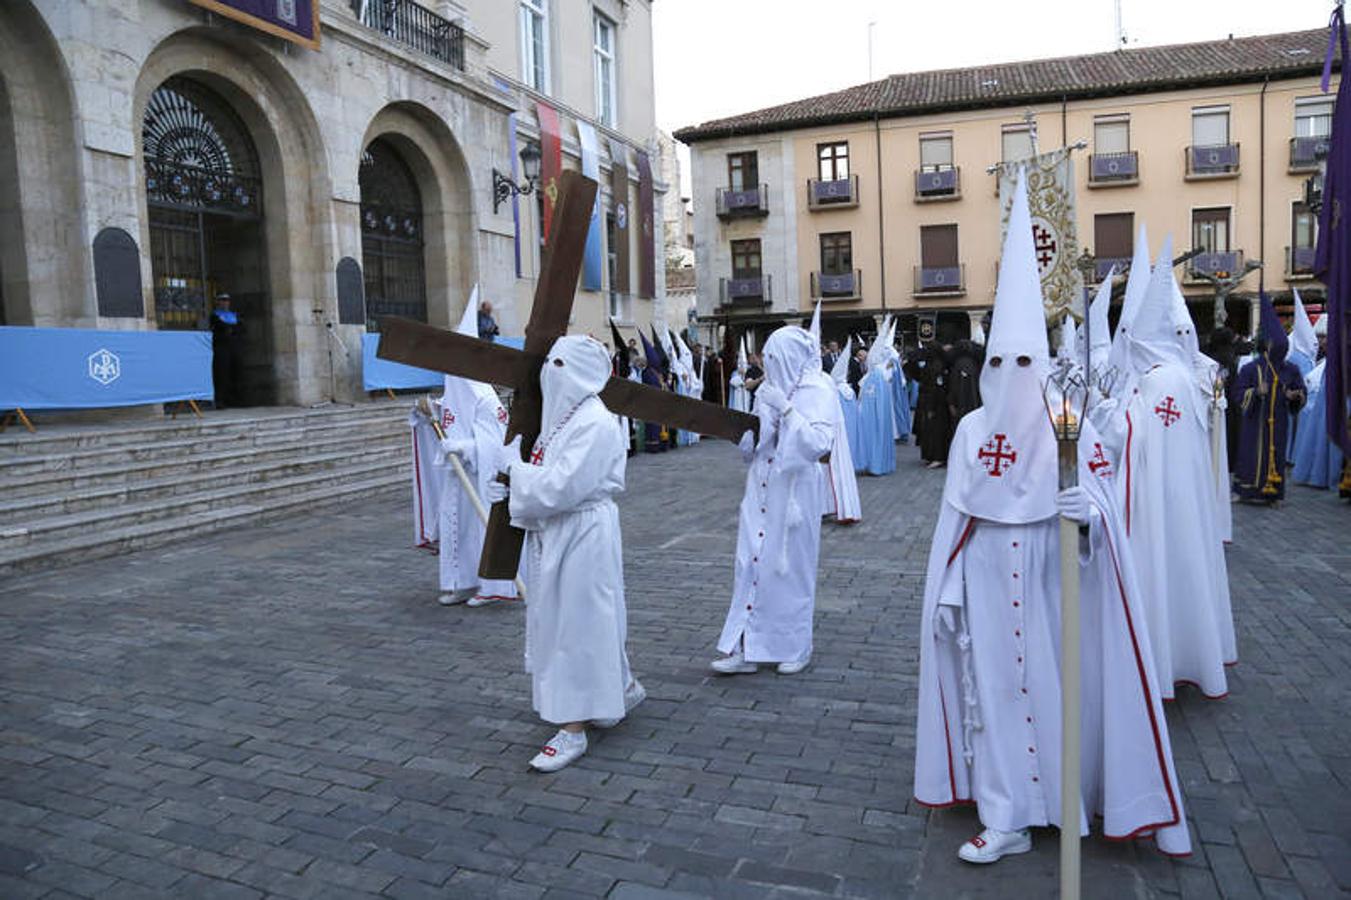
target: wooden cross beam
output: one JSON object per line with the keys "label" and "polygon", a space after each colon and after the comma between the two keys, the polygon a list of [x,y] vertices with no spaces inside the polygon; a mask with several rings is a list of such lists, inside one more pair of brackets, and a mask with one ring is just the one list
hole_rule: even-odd
{"label": "wooden cross beam", "polygon": [[[564,171],[541,276],[537,284],[523,351],[401,318],[381,317],[378,357],[514,390],[514,397],[507,429],[507,442],[521,434],[523,462],[539,434],[542,408],[538,374],[555,339],[566,333],[581,265],[597,183],[576,172]],[[736,441],[747,431],[758,432],[758,417],[618,378],[611,378],[599,397],[614,413]],[[510,526],[508,504],[504,502],[492,506],[478,575],[488,579],[511,579],[517,574],[524,532]]]}

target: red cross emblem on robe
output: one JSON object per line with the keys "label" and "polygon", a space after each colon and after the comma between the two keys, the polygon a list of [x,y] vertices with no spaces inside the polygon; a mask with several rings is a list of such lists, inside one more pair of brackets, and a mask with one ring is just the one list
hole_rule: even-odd
{"label": "red cross emblem on robe", "polygon": [[508,422],[508,413],[504,408],[499,406],[497,409],[496,414],[497,420],[504,425]]}
{"label": "red cross emblem on robe", "polygon": [[992,438],[979,449],[977,455],[979,463],[983,465],[989,475],[993,477],[1000,477],[1017,461],[1017,451],[1007,443],[1007,435],[1003,433],[995,433]]}
{"label": "red cross emblem on robe", "polygon": [[1171,396],[1166,396],[1164,401],[1157,405],[1153,410],[1160,418],[1166,428],[1181,418],[1181,411],[1175,406],[1175,398]]}
{"label": "red cross emblem on robe", "polygon": [[1102,443],[1094,443],[1094,451],[1087,464],[1088,468],[1096,475],[1101,478],[1110,478],[1113,473],[1111,461],[1106,458]]}
{"label": "red cross emblem on robe", "polygon": [[455,422],[456,418],[452,411],[448,408],[443,406],[442,411],[441,424],[444,429]]}

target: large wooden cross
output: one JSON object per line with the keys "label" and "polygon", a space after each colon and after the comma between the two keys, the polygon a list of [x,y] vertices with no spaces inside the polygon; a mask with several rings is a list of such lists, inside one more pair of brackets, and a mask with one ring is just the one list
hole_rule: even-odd
{"label": "large wooden cross", "polygon": [[[381,317],[378,357],[512,389],[514,394],[507,430],[507,442],[521,434],[523,462],[539,434],[543,406],[538,374],[555,339],[566,334],[598,183],[576,172],[565,171],[560,180],[560,189],[525,337],[522,351],[398,317]],[[599,396],[610,411],[642,421],[656,422],[737,442],[746,431],[758,432],[758,417],[612,376]],[[510,525],[507,502],[492,506],[478,575],[486,579],[510,579],[517,574],[524,533]]]}

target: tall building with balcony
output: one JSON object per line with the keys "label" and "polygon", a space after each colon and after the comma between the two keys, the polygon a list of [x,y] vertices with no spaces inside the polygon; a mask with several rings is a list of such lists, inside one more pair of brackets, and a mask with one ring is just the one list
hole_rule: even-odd
{"label": "tall building with balcony", "polygon": [[965,337],[993,302],[1000,240],[998,184],[991,165],[1031,155],[1035,131],[1040,150],[1086,142],[1074,155],[1078,242],[1093,254],[1096,280],[1131,256],[1139,224],[1147,224],[1153,252],[1170,233],[1177,253],[1197,251],[1182,270],[1185,294],[1201,328],[1211,327],[1214,290],[1203,276],[1241,272],[1249,259],[1264,263],[1232,294],[1227,310],[1232,327],[1250,328],[1259,285],[1280,297],[1296,286],[1316,306],[1322,293],[1310,274],[1317,224],[1305,201],[1305,182],[1326,153],[1334,98],[1318,86],[1328,32],[1317,30],[901,75],[833,93],[680,129],[674,136],[691,147],[699,312],[703,322],[763,333],[783,322],[801,320],[820,299],[826,336],[872,332],[881,314],[896,313],[909,342],[932,328],[942,340]]}
{"label": "tall building with balcony", "polygon": [[[608,338],[607,316],[646,325],[662,293],[660,233],[653,225],[665,191],[657,173],[650,0],[211,0],[5,0],[0,15],[0,324],[138,330],[204,328],[216,296],[229,294],[245,325],[243,372],[246,403],[300,403],[362,395],[360,346],[381,315],[402,315],[446,327],[456,321],[474,284],[493,303],[503,335],[522,334],[539,274],[542,234],[557,189],[549,183],[550,165],[593,171],[602,186],[590,262],[574,298],[572,330]],[[531,186],[521,150],[542,150],[544,177]]]}

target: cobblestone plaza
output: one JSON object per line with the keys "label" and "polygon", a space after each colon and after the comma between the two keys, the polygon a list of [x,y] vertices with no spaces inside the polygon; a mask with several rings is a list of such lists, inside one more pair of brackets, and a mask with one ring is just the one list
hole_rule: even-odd
{"label": "cobblestone plaza", "polygon": [[[958,863],[955,848],[979,828],[973,810],[926,811],[911,799],[919,611],[925,561],[943,479],[903,446],[896,476],[860,480],[865,522],[849,529],[826,526],[819,577],[814,665],[802,675],[713,678],[707,670],[731,585],[735,514],[743,470],[729,444],[711,441],[681,452],[631,460],[623,513],[631,656],[650,697],[625,724],[599,738],[579,764],[551,777],[528,773],[525,762],[550,731],[532,715],[522,660],[523,611],[517,606],[442,609],[435,602],[435,560],[410,548],[408,499],[401,493],[356,506],[45,573],[7,578],[0,599],[0,897],[619,897],[1042,897],[1055,892],[1056,838],[1041,832],[1033,852],[985,870]],[[1349,716],[1351,553],[1345,541],[1347,509],[1329,493],[1297,488],[1279,510],[1237,506],[1229,563],[1241,652],[1225,701],[1209,702],[1187,689],[1167,709],[1196,852],[1174,862],[1141,845],[1085,841],[1086,897],[1334,897],[1351,889],[1351,727]]]}

